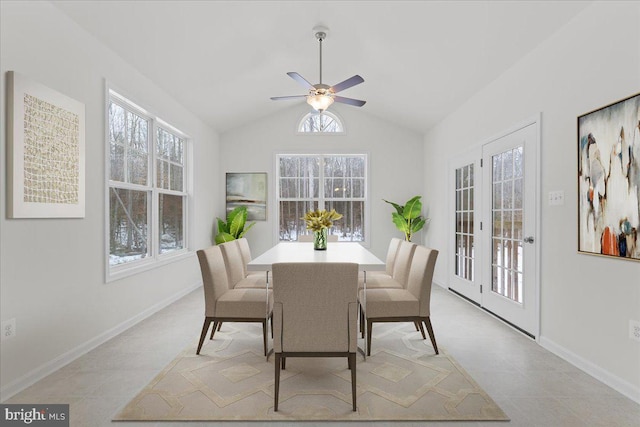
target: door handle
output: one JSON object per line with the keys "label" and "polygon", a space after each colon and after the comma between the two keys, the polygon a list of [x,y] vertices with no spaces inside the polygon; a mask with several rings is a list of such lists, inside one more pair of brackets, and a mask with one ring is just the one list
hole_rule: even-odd
{"label": "door handle", "polygon": [[534,243],[534,238],[533,236],[529,236],[524,238],[524,242],[527,243],[531,244]]}

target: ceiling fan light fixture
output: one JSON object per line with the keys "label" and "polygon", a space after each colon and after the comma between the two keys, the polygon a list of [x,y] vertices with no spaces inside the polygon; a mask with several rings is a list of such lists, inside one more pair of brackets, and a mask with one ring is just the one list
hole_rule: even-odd
{"label": "ceiling fan light fixture", "polygon": [[356,75],[333,86],[322,83],[322,42],[326,39],[328,29],[325,27],[318,26],[314,28],[315,36],[319,43],[319,84],[312,84],[303,77],[298,72],[288,72],[287,74],[307,89],[307,95],[297,95],[289,96],[271,97],[272,100],[282,100],[306,98],[307,103],[316,111],[321,113],[331,106],[335,100],[335,102],[341,103],[358,107],[362,107],[366,102],[361,100],[335,95],[339,92],[364,82],[362,76]]}
{"label": "ceiling fan light fixture", "polygon": [[333,97],[329,95],[319,94],[313,95],[307,95],[307,103],[318,112],[322,112],[326,110],[334,101]]}

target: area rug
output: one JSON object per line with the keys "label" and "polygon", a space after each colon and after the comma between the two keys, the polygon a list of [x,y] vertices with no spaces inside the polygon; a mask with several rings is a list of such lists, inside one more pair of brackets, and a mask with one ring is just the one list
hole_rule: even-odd
{"label": "area rug", "polygon": [[372,355],[365,359],[358,353],[357,368],[357,412],[352,411],[350,374],[346,358],[288,358],[286,370],[281,373],[279,412],[273,412],[274,356],[265,359],[262,348],[262,328],[256,324],[225,323],[213,340],[207,340],[199,356],[195,355],[195,345],[186,349],[116,415],[113,421],[206,421],[239,420],[255,421],[282,420],[326,421],[403,420],[491,421],[508,420],[507,416],[450,355],[440,348],[440,355],[435,355],[428,339],[424,340],[411,324],[375,325]]}

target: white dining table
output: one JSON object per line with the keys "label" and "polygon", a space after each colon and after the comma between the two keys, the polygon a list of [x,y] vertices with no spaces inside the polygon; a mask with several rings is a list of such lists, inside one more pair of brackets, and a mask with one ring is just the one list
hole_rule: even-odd
{"label": "white dining table", "polygon": [[313,242],[281,242],[252,260],[247,265],[247,270],[252,271],[270,271],[273,263],[290,262],[311,262],[315,263],[346,262],[357,263],[360,271],[385,270],[385,263],[358,243],[352,242],[328,242],[326,250],[314,250],[313,246]]}
{"label": "white dining table", "polygon": [[[312,242],[281,242],[249,262],[246,267],[248,271],[266,271],[267,289],[269,285],[269,275],[273,264],[286,262],[290,263],[303,262],[321,263],[342,262],[356,263],[359,267],[359,271],[363,271],[363,286],[366,291],[366,272],[385,270],[386,264],[357,242],[328,242],[326,250],[315,250]],[[367,335],[366,322],[363,326],[365,330],[365,342],[364,349],[359,349],[366,360],[366,339]],[[364,297],[361,303],[366,309],[366,292],[363,292]]]}

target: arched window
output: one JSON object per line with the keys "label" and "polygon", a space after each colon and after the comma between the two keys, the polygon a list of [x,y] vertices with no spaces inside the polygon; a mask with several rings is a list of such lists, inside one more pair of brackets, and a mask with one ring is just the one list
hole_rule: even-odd
{"label": "arched window", "polygon": [[300,122],[298,126],[298,133],[344,133],[344,127],[341,120],[334,114],[330,112],[325,111],[321,113],[312,112],[305,115]]}

